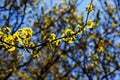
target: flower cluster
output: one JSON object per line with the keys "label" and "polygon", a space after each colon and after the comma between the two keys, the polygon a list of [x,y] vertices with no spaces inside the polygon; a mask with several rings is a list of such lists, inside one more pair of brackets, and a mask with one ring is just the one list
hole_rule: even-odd
{"label": "flower cluster", "polygon": [[[0,45],[4,47],[6,49],[8,49],[8,51],[14,51],[16,48],[16,46],[21,46],[26,45],[24,46],[32,45],[34,44],[28,40],[30,40],[30,39],[32,36],[32,29],[30,28],[24,28],[20,29],[12,35],[10,34],[11,30],[9,27],[3,27],[5,28],[1,28],[0,31],[0,36],[1,40]],[[31,43],[28,43],[28,41],[29,41]]]}
{"label": "flower cluster", "polygon": [[44,36],[43,41],[44,39],[47,43],[51,43],[56,45],[57,47],[59,45],[60,41],[60,39],[58,39],[55,33],[51,33],[53,34],[49,34],[46,36]]}
{"label": "flower cluster", "polygon": [[94,23],[92,19],[88,19],[90,20],[87,20],[87,27],[90,28],[95,28],[99,26],[99,24],[98,23]]}
{"label": "flower cluster", "polygon": [[81,33],[87,29],[85,28],[84,28],[80,25],[78,23],[77,29],[78,27],[77,32],[79,34],[83,34]]}
{"label": "flower cluster", "polygon": [[75,39],[76,38],[75,33],[73,30],[69,29],[65,29],[62,34],[62,37],[63,41],[64,41],[70,44],[73,43],[73,42]]}
{"label": "flower cluster", "polygon": [[99,52],[103,52],[105,49],[104,40],[100,40],[99,42],[98,40],[98,46],[97,51]]}
{"label": "flower cluster", "polygon": [[86,11],[90,12],[94,12],[93,8],[93,4],[88,4],[87,9],[86,7]]}

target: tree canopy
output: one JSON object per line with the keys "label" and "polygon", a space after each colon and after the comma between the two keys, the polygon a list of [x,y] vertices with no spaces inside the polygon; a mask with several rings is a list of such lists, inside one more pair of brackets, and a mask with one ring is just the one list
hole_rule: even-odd
{"label": "tree canopy", "polygon": [[[120,1],[118,0],[62,0],[56,4],[54,0],[47,0],[50,2],[48,3],[43,0],[0,0],[0,58],[0,80],[40,80],[111,80],[120,79],[120,39]],[[89,2],[86,7],[83,3],[84,1]],[[85,6],[85,9],[82,7]]]}

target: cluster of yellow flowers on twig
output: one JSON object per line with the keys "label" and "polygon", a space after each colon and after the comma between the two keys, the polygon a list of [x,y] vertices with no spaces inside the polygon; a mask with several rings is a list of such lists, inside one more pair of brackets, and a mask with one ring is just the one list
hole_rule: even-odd
{"label": "cluster of yellow flowers on twig", "polygon": [[15,47],[25,46],[29,46],[34,45],[33,42],[31,42],[29,41],[32,36],[32,32],[33,33],[31,28],[22,28],[20,29],[12,35],[11,33],[10,35],[11,29],[8,27],[2,27],[4,28],[0,28],[0,40],[1,38],[0,46],[2,46],[6,49],[8,49],[8,51],[13,51],[17,48]]}

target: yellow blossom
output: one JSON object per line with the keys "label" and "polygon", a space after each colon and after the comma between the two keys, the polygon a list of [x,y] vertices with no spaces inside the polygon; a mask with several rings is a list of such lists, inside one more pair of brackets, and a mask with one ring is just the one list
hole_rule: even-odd
{"label": "yellow blossom", "polygon": [[13,38],[17,40],[15,41],[18,41],[21,45],[23,43],[21,38],[20,37],[20,33],[17,32],[13,34]]}
{"label": "yellow blossom", "polygon": [[99,23],[96,23],[92,26],[95,28],[99,26]]}
{"label": "yellow blossom", "polygon": [[60,41],[61,40],[57,38],[56,34],[52,33],[51,35],[52,39],[52,43],[56,45],[57,47],[59,45]]}
{"label": "yellow blossom", "polygon": [[90,12],[94,12],[93,8],[93,4],[88,4],[87,9],[86,7],[86,11]]}
{"label": "yellow blossom", "polygon": [[35,43],[31,41],[30,43],[29,41],[29,46],[31,47],[35,46]]}
{"label": "yellow blossom", "polygon": [[7,37],[4,38],[4,41],[7,42],[14,41],[13,37],[11,37],[13,36],[8,34]]}
{"label": "yellow blossom", "polygon": [[23,32],[28,36],[31,38],[33,33],[31,28],[23,28]]}
{"label": "yellow blossom", "polygon": [[92,54],[91,53],[91,58],[94,60],[98,60],[99,59],[98,55]]}
{"label": "yellow blossom", "polygon": [[99,52],[103,52],[105,49],[104,40],[99,40],[98,42],[98,46],[97,51]]}
{"label": "yellow blossom", "polygon": [[91,34],[90,37],[90,39],[95,39],[95,35],[93,34]]}
{"label": "yellow blossom", "polygon": [[63,31],[62,36],[63,41],[64,41],[70,44],[73,43],[74,39],[75,41],[75,32],[74,31],[70,29],[67,29]]}
{"label": "yellow blossom", "polygon": [[92,69],[93,68],[97,67],[99,63],[96,61],[94,61],[91,65]]}
{"label": "yellow blossom", "polygon": [[99,64],[97,63],[99,62],[95,61],[92,63],[96,66]]}
{"label": "yellow blossom", "polygon": [[117,23],[113,22],[112,25],[112,26],[114,29],[117,25]]}
{"label": "yellow blossom", "polygon": [[55,33],[51,33],[53,34],[50,34],[44,37],[43,39],[46,41],[48,41],[48,43],[51,43],[56,45],[57,47],[59,45],[60,41],[60,39],[58,39]]}
{"label": "yellow blossom", "polygon": [[33,33],[31,28],[22,28],[24,29],[20,29],[18,30],[19,36],[20,37],[24,39],[30,39],[31,38]]}
{"label": "yellow blossom", "polygon": [[56,39],[56,34],[52,33],[51,36],[53,41],[54,40]]}
{"label": "yellow blossom", "polygon": [[87,20],[88,29],[89,28],[93,28],[95,24],[93,23],[92,19],[91,19]]}
{"label": "yellow blossom", "polygon": [[12,35],[10,33],[11,29],[8,27],[2,27],[4,28],[0,28],[0,36],[2,41],[4,41],[4,42],[0,44],[1,45],[5,46],[3,47],[5,48],[9,51],[13,51],[17,48],[14,46],[18,46],[20,44],[18,43],[23,44],[26,46],[28,46],[28,44],[31,45],[34,45],[32,44],[31,44],[27,43],[27,45],[24,44],[27,42],[29,42],[29,40],[32,36],[32,29],[30,28],[24,28],[20,29]]}
{"label": "yellow blossom", "polygon": [[60,52],[60,53],[57,54],[62,58],[67,58],[67,54],[66,56],[65,54]]}
{"label": "yellow blossom", "polygon": [[62,58],[66,58],[68,57],[64,54],[61,54],[60,57]]}
{"label": "yellow blossom", "polygon": [[56,15],[58,12],[58,11],[56,7],[54,5],[53,10],[53,11]]}
{"label": "yellow blossom", "polygon": [[107,56],[106,58],[109,62],[110,60],[110,56]]}
{"label": "yellow blossom", "polygon": [[99,52],[103,52],[104,51],[104,47],[103,46],[99,46],[99,48],[97,48],[98,53]]}
{"label": "yellow blossom", "polygon": [[87,29],[82,27],[82,26],[78,24],[77,28],[78,26],[77,33],[79,34],[83,34],[81,33]]}
{"label": "yellow blossom", "polygon": [[4,29],[1,29],[8,33],[12,30],[10,28],[6,26],[7,27],[2,28]]}
{"label": "yellow blossom", "polygon": [[78,28],[81,29],[82,27],[82,26],[78,24]]}
{"label": "yellow blossom", "polygon": [[9,51],[14,51],[15,49],[15,47],[11,47],[11,48],[7,50]]}

